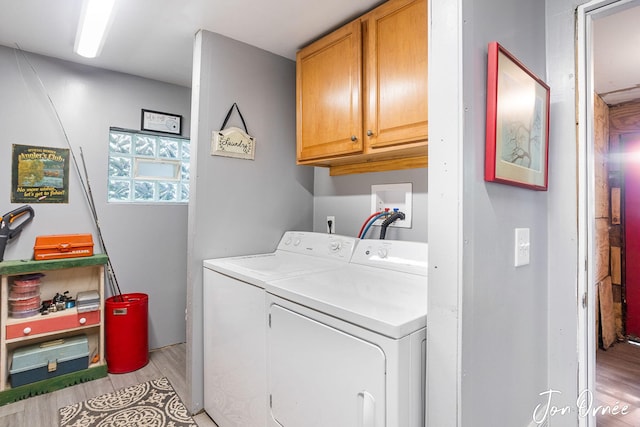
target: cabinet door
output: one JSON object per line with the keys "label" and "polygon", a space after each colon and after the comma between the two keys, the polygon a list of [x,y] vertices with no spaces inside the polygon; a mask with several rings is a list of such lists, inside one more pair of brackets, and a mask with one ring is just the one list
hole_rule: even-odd
{"label": "cabinet door", "polygon": [[424,141],[426,146],[427,133],[428,108],[427,87],[428,83],[427,0],[399,0],[386,3],[370,12],[364,21],[367,28],[365,65],[366,75],[366,144],[374,148],[406,143]]}
{"label": "cabinet door", "polygon": [[297,55],[297,157],[300,161],[362,152],[361,69],[362,62],[361,45],[362,38],[360,21],[354,21],[301,50]]}

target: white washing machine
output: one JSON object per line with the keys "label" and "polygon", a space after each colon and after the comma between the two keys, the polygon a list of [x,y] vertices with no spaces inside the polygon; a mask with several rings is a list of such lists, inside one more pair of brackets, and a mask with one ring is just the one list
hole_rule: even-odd
{"label": "white washing machine", "polygon": [[423,427],[425,416],[425,383],[427,292],[427,243],[378,240],[362,240],[357,243],[351,262],[339,269],[267,282],[267,308],[269,315],[268,342],[268,389],[270,404],[269,426],[296,427],[324,427],[329,426],[352,427]]}
{"label": "white washing machine", "polygon": [[261,427],[267,425],[268,407],[266,360],[266,336],[267,320],[264,285],[267,280],[311,274],[341,267],[349,261],[357,239],[343,236],[305,232],[286,232],[281,239],[275,252],[263,254],[203,260],[204,272],[203,294],[204,314],[203,336],[204,342],[204,408],[219,427]]}

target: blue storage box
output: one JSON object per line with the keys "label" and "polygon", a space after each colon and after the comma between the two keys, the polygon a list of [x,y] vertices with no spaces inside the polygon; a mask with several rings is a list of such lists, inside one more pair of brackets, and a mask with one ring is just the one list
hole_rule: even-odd
{"label": "blue storage box", "polygon": [[79,335],[68,338],[60,339],[19,348],[14,350],[10,372],[11,386],[15,387],[88,368],[89,360],[89,349],[87,335]]}

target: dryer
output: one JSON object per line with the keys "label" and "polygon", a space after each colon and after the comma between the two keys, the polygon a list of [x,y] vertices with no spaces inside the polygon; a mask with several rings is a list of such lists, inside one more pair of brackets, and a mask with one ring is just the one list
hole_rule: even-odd
{"label": "dryer", "polygon": [[269,426],[296,427],[357,426],[424,427],[427,294],[427,243],[378,240],[360,240],[350,263],[338,269],[266,282],[269,325],[267,331],[268,389],[270,404]]}
{"label": "dryer", "polygon": [[204,260],[203,302],[204,306],[203,325],[204,357],[204,408],[219,427],[259,427],[267,425],[268,408],[266,370],[266,328],[267,320],[264,285],[267,280],[311,274],[326,270],[335,269],[347,264],[350,259],[357,239],[343,236],[318,233],[289,231],[283,234],[275,252],[260,254]]}

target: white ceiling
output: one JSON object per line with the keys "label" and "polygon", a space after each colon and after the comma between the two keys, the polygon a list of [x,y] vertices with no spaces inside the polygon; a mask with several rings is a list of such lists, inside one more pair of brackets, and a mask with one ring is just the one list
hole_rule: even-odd
{"label": "white ceiling", "polygon": [[594,20],[593,28],[594,50],[594,82],[595,90],[607,104],[614,105],[631,100],[640,99],[640,6],[628,8],[618,8],[616,13]]}
{"label": "white ceiling", "polygon": [[[383,0],[323,0],[310,7],[308,2],[297,0],[117,0],[115,16],[101,54],[98,58],[86,59],[74,54],[73,48],[82,0],[0,0],[0,45],[19,47],[26,51],[191,87],[192,54],[194,35],[200,29],[216,32],[292,59],[299,48],[334,28],[379,4]],[[595,87],[609,105],[640,97],[640,6],[595,21]]]}
{"label": "white ceiling", "polygon": [[382,0],[325,0],[312,4],[298,0],[117,0],[114,18],[101,54],[98,58],[86,59],[73,53],[73,49],[79,16],[82,8],[82,0],[0,0],[0,45],[20,48],[26,51],[191,87],[192,53],[195,33],[200,29],[216,32],[292,59],[299,48],[333,28],[357,16],[379,4]]}

